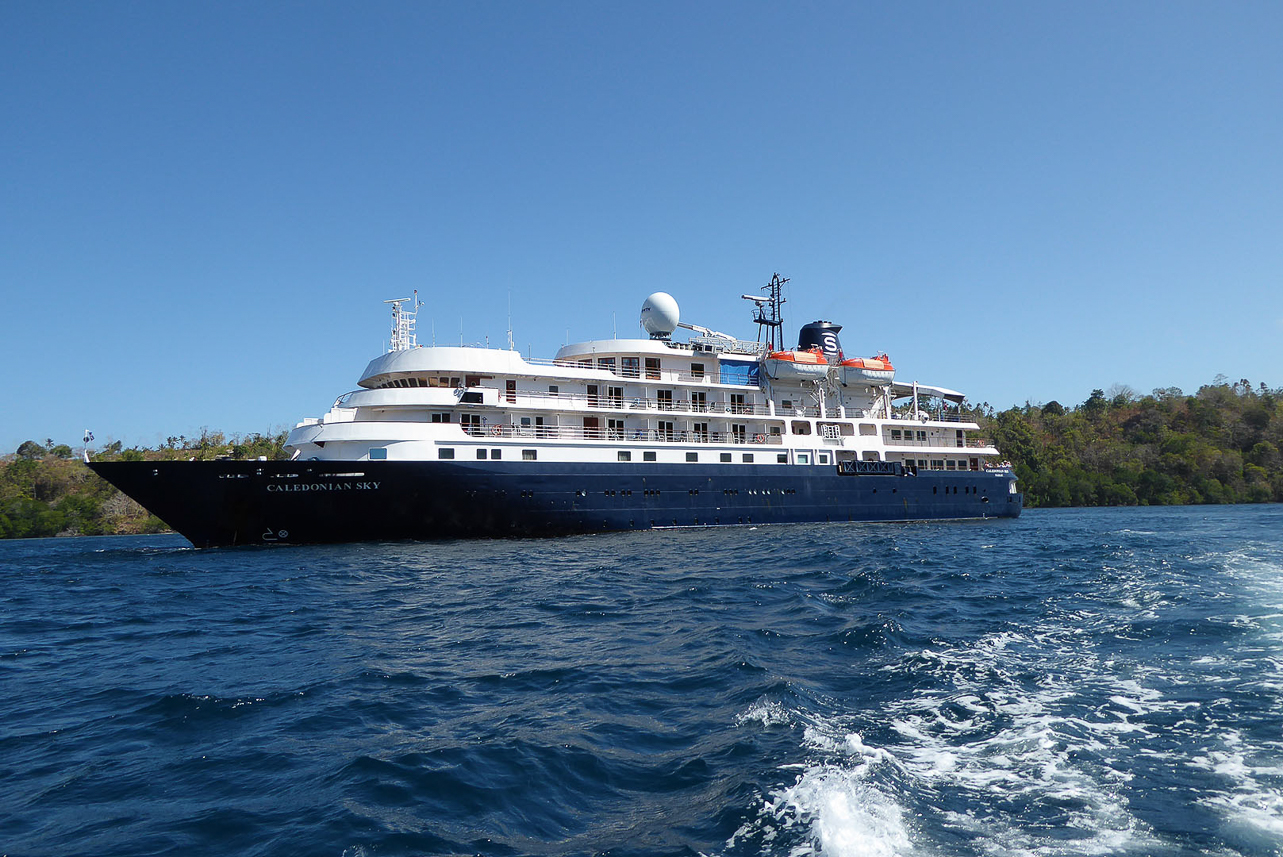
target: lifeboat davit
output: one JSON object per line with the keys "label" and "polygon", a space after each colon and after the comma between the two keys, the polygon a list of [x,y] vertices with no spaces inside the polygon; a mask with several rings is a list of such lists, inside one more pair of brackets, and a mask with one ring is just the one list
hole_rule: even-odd
{"label": "lifeboat davit", "polygon": [[829,370],[829,364],[819,347],[805,350],[786,350],[769,352],[762,360],[764,370],[770,378],[780,381],[812,381],[825,379]]}
{"label": "lifeboat davit", "polygon": [[844,360],[839,364],[841,375],[841,383],[845,386],[856,384],[887,385],[894,380],[894,369],[886,353],[881,353],[877,357],[867,358],[856,358]]}

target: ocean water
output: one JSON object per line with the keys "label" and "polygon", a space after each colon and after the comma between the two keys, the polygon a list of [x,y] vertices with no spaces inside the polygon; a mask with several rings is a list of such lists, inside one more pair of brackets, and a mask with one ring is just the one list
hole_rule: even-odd
{"label": "ocean water", "polygon": [[1283,855],[1283,506],[1224,508],[1032,510],[1016,521],[678,530],[557,539],[194,551],[178,536],[0,542],[0,854],[9,855],[670,855]]}

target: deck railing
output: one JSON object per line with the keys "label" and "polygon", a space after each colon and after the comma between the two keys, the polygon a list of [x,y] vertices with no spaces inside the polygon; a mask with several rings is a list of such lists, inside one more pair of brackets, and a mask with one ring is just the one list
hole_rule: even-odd
{"label": "deck railing", "polygon": [[688,430],[630,429],[588,428],[576,426],[527,426],[507,424],[485,426],[471,425],[463,426],[465,432],[474,437],[550,439],[555,440],[578,440],[612,442],[647,442],[692,444],[771,445],[782,445],[782,436],[758,433],[698,432]]}

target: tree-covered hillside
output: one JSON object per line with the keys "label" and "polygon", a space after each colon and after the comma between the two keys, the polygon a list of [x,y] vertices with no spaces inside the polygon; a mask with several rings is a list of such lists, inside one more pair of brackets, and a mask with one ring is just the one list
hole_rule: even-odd
{"label": "tree-covered hillside", "polygon": [[1232,384],[1220,378],[1189,396],[1174,388],[1160,389],[1142,397],[1127,389],[1097,390],[1081,405],[1068,409],[1054,401],[1040,406],[1028,405],[980,417],[997,447],[1013,463],[1028,506],[1160,505],[1283,501],[1283,389],[1270,389],[1263,383],[1254,389],[1246,379]]}

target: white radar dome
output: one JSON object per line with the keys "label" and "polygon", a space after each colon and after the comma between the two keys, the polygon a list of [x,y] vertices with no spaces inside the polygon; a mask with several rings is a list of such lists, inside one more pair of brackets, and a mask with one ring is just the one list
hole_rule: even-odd
{"label": "white radar dome", "polygon": [[679,308],[675,299],[670,295],[664,292],[657,292],[650,295],[644,302],[641,310],[640,319],[643,329],[653,337],[668,337],[675,331],[679,323]]}

